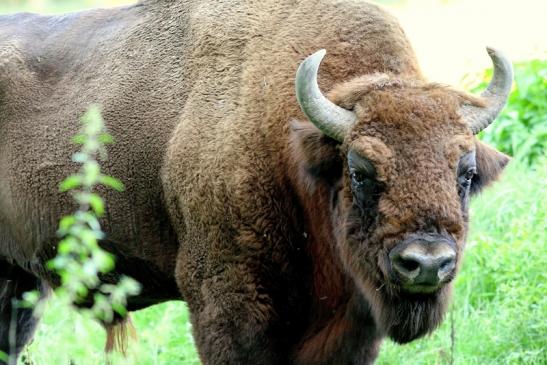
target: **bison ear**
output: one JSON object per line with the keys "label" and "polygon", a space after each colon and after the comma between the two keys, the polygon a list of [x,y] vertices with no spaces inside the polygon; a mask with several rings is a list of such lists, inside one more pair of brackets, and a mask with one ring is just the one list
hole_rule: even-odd
{"label": "bison ear", "polygon": [[294,120],[290,122],[291,130],[291,146],[293,156],[305,172],[313,178],[323,180],[329,184],[333,184],[340,179],[342,172],[342,159],[338,148],[340,143],[324,134],[310,122],[301,122]]}
{"label": "bison ear", "polygon": [[473,179],[471,186],[471,194],[476,194],[491,183],[496,180],[510,160],[510,157],[505,154],[500,152],[484,143],[476,139],[476,159],[477,173]]}

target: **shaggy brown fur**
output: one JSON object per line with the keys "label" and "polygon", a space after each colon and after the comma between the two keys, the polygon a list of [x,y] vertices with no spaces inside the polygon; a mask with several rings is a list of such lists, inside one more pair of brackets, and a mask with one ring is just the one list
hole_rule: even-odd
{"label": "shaggy brown fur", "polygon": [[[54,285],[43,264],[54,252],[56,223],[61,215],[74,208],[68,196],[57,194],[57,184],[75,169],[68,159],[74,148],[67,143],[78,127],[76,120],[91,102],[101,103],[109,130],[118,142],[109,148],[110,158],[104,165],[107,173],[122,179],[128,189],[123,193],[101,191],[108,202],[108,214],[102,223],[109,237],[103,244],[118,256],[117,272],[132,275],[145,286],[142,294],[128,303],[131,310],[169,299],[184,298],[189,305],[195,339],[203,364],[369,364],[375,359],[382,337],[387,335],[404,343],[434,329],[440,323],[451,285],[427,296],[406,295],[389,274],[384,254],[396,243],[415,232],[434,228],[455,238],[460,257],[467,227],[466,196],[459,197],[456,172],[461,154],[475,149],[478,173],[472,192],[495,178],[508,160],[475,140],[457,112],[462,101],[480,104],[479,100],[423,80],[412,49],[396,20],[374,5],[352,0],[283,0],[247,1],[147,0],[132,7],[78,13],[60,18],[20,15],[0,18],[0,257]],[[323,135],[301,114],[294,95],[294,72],[303,58],[322,47],[329,51],[320,71],[320,86],[339,104],[357,112],[359,121],[341,146]],[[378,185],[365,200],[354,199],[348,176],[347,155],[351,150],[370,160],[376,168]],[[10,325],[1,321],[0,330]]]}
{"label": "shaggy brown fur", "polygon": [[135,340],[137,339],[136,331],[133,325],[129,316],[124,318],[104,325],[107,335],[105,346],[105,352],[108,353],[115,351],[119,352],[125,355],[127,353],[128,345],[128,338]]}

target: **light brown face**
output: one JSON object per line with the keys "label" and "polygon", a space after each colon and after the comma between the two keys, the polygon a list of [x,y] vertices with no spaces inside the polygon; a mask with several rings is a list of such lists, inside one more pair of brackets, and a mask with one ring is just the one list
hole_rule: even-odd
{"label": "light brown face", "polygon": [[361,263],[353,267],[359,271],[367,271],[367,277],[374,276],[377,285],[388,285],[397,292],[422,293],[434,293],[453,278],[465,237],[467,217],[467,203],[472,179],[476,171],[476,163],[474,159],[474,138],[458,114],[458,98],[444,88],[398,87],[372,91],[365,96],[353,107],[359,119],[352,130],[347,140],[347,172],[344,180],[346,208],[349,227],[354,224],[369,227],[361,239],[366,248],[350,255],[353,262],[359,255]]}
{"label": "light brown face", "polygon": [[[337,237],[337,245],[343,261],[353,279],[371,305],[378,323],[385,326],[384,331],[397,341],[407,342],[432,330],[440,323],[451,291],[450,285],[461,259],[467,231],[469,196],[483,185],[495,178],[507,161],[504,155],[485,148],[477,141],[459,114],[460,94],[445,88],[427,85],[421,86],[398,85],[367,92],[351,107],[358,119],[341,148],[343,164],[339,205],[333,212],[339,216],[344,228]],[[355,91],[347,90],[347,94],[334,94],[333,99],[345,104],[341,99],[348,94],[355,95]],[[498,166],[491,171],[487,166]]]}

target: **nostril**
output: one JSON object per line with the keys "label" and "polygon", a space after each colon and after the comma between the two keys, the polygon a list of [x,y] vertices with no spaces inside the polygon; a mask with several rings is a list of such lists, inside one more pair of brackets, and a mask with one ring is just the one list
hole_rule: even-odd
{"label": "nostril", "polygon": [[398,262],[398,266],[409,272],[413,271],[419,268],[420,267],[420,263],[413,259],[403,258],[399,258]]}
{"label": "nostril", "polygon": [[439,269],[442,271],[449,269],[452,265],[454,261],[452,258],[445,258],[440,264],[440,265]]}

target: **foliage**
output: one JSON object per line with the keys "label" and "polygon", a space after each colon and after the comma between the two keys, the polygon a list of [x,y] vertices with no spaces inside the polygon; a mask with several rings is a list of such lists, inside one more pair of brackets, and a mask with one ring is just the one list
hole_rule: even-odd
{"label": "foliage", "polygon": [[104,202],[94,190],[99,184],[119,191],[123,190],[123,184],[118,180],[102,173],[97,160],[107,158],[105,145],[113,142],[112,137],[104,132],[104,124],[98,107],[93,105],[82,118],[83,131],[74,138],[74,142],[81,145],[81,150],[75,153],[72,158],[74,162],[81,165],[79,172],[66,178],[60,185],[60,192],[70,192],[78,205],[78,209],[75,213],[62,218],[59,225],[58,234],[61,238],[57,256],[47,264],[53,270],[60,276],[61,285],[57,290],[70,303],[91,305],[90,310],[94,317],[107,322],[112,321],[115,312],[123,316],[127,297],[139,293],[139,283],[128,277],[122,276],[116,285],[103,283],[99,275],[111,272],[114,267],[114,257],[99,246],[99,241],[105,237],[98,220],[105,214]]}
{"label": "foliage", "polygon": [[[105,214],[105,203],[95,191],[99,185],[119,191],[123,190],[123,184],[117,179],[102,173],[98,160],[107,158],[106,145],[114,142],[113,138],[105,132],[104,122],[98,106],[91,106],[81,119],[83,126],[81,132],[72,139],[74,143],[81,145],[81,149],[72,155],[72,160],[81,166],[78,172],[68,177],[60,183],[59,190],[71,194],[78,206],[73,214],[61,218],[57,232],[60,239],[57,256],[48,263],[48,268],[56,273],[60,279],[60,284],[55,290],[59,300],[63,302],[61,309],[73,304],[81,312],[86,312],[93,318],[107,323],[112,321],[116,313],[121,316],[126,316],[125,306],[128,297],[140,293],[140,285],[132,278],[121,276],[116,284],[102,282],[101,277],[111,272],[115,265],[115,257],[99,246],[99,242],[105,236],[101,229],[99,218]],[[43,311],[44,305],[37,290],[24,293],[23,300],[13,300],[13,306],[32,307],[39,313]],[[0,352],[0,360],[6,360],[6,354]],[[63,309],[63,317],[67,314]]]}
{"label": "foliage", "polygon": [[[481,139],[508,154],[523,160],[531,164],[545,154],[545,150],[547,143],[547,60],[532,60],[532,61],[515,64],[515,87],[509,98],[508,104],[496,121],[480,135]],[[483,74],[481,83],[475,91],[484,89],[491,78],[492,70],[490,69]]]}

